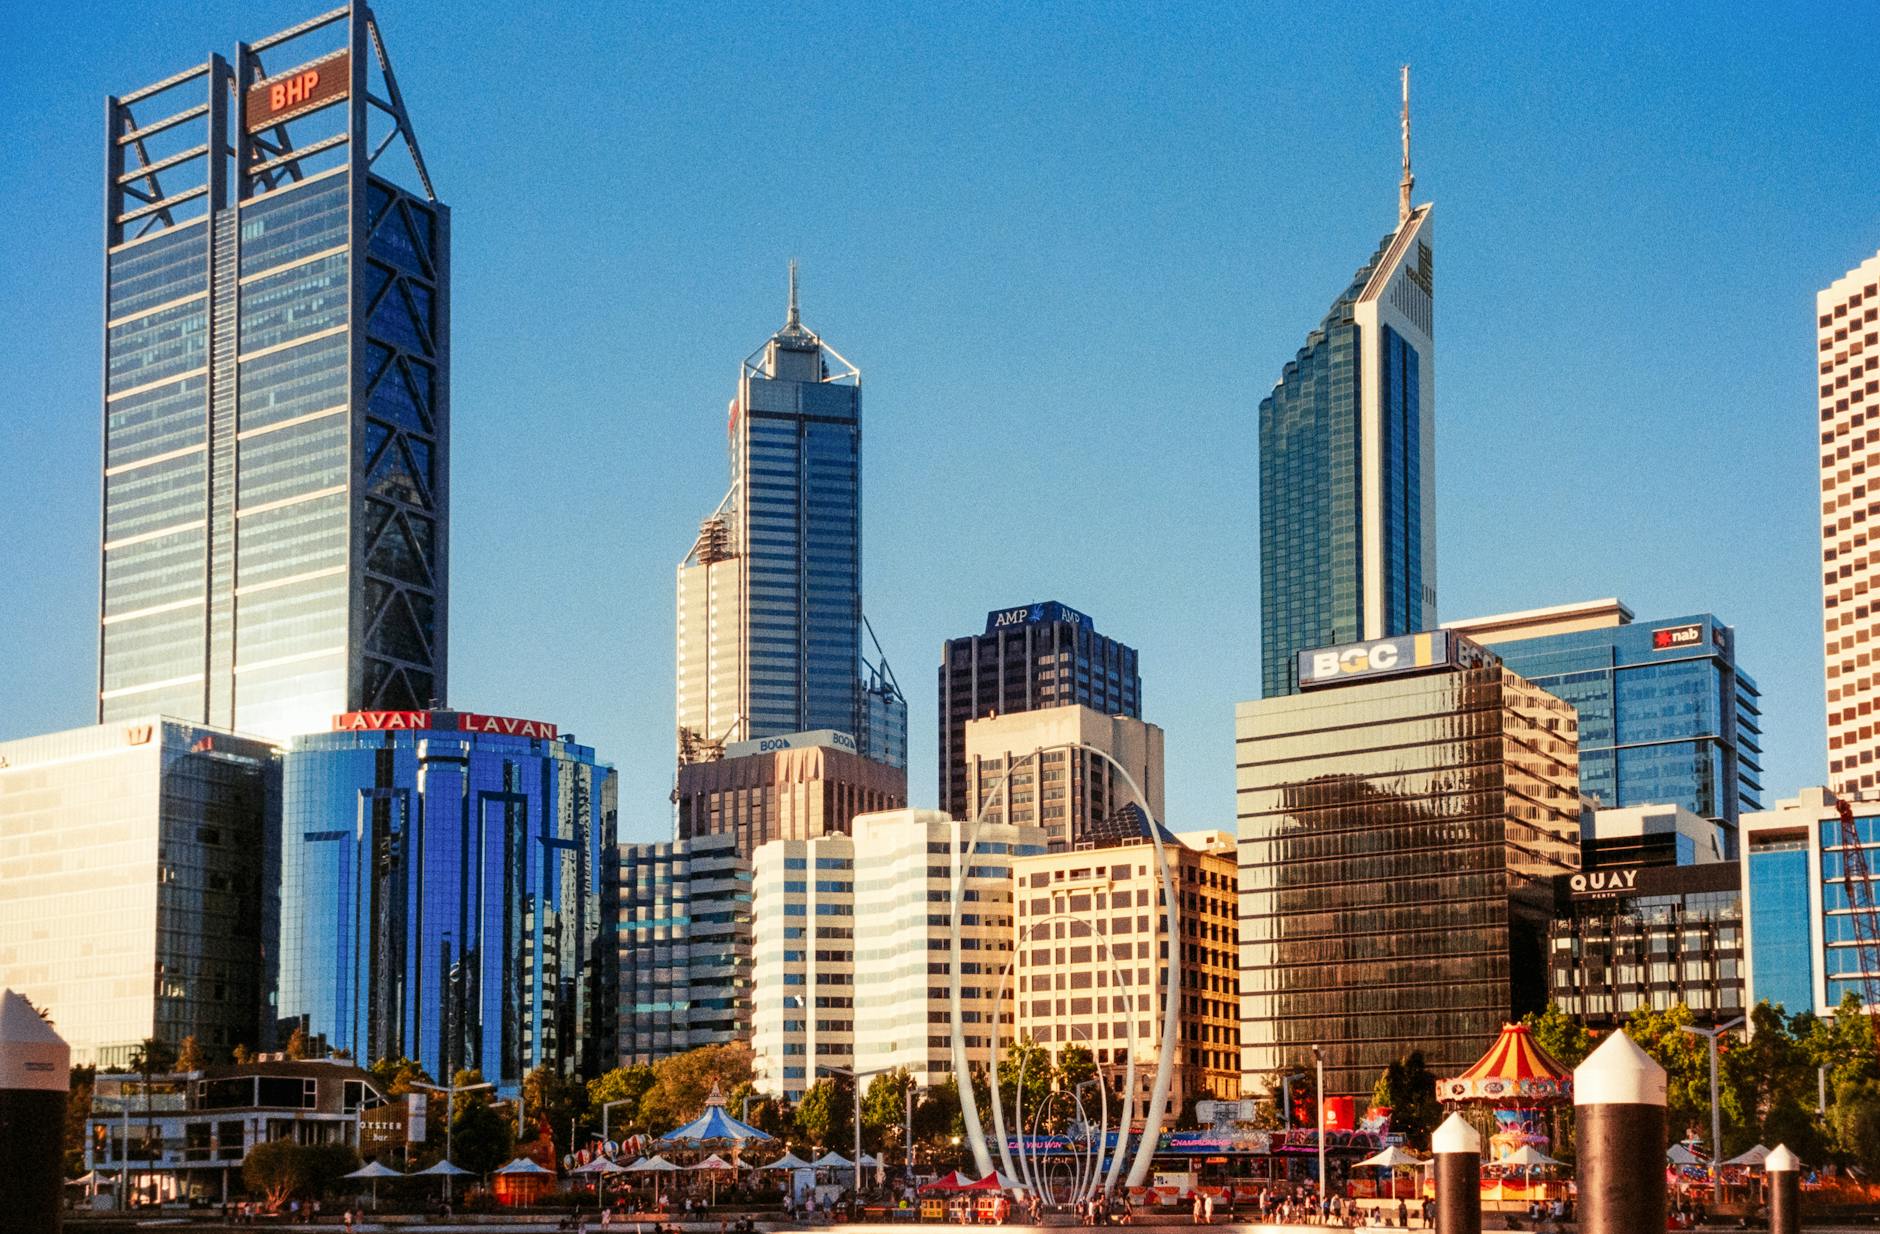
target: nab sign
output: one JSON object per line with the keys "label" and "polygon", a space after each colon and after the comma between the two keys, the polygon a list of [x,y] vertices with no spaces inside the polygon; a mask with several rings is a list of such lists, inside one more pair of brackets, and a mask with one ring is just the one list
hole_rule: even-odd
{"label": "nab sign", "polygon": [[1303,689],[1369,678],[1407,674],[1445,667],[1477,667],[1494,659],[1478,645],[1450,631],[1439,630],[1300,652],[1297,658],[1298,685]]}

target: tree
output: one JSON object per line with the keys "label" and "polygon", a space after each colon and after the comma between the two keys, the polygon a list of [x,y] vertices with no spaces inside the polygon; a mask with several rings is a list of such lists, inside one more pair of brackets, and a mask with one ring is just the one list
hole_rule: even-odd
{"label": "tree", "polygon": [[1640,1006],[1629,1018],[1624,1029],[1631,1039],[1667,1071],[1667,1136],[1674,1143],[1694,1134],[1708,1141],[1710,1128],[1708,1043],[1699,1037],[1679,1030],[1694,1021],[1689,1007],[1679,1004],[1662,1011]]}
{"label": "tree", "polygon": [[1436,1094],[1436,1076],[1430,1071],[1421,1050],[1414,1050],[1403,1057],[1390,1063],[1375,1085],[1371,1099],[1371,1106],[1388,1108],[1391,1113],[1391,1129],[1403,1135],[1407,1144],[1417,1148],[1427,1148],[1430,1135],[1443,1118],[1443,1112]]}
{"label": "tree", "polygon": [[930,1160],[939,1153],[943,1145],[949,1145],[952,1137],[965,1135],[964,1123],[956,1077],[951,1074],[932,1086],[916,1101],[914,1130],[916,1143]]}
{"label": "tree", "polygon": [[903,1142],[907,1117],[907,1096],[915,1086],[911,1074],[903,1067],[874,1075],[865,1090],[862,1112],[864,1144],[879,1154],[892,1146],[904,1154],[906,1146]]}
{"label": "tree", "polygon": [[714,1085],[725,1091],[733,1090],[751,1079],[754,1057],[749,1046],[740,1042],[702,1047],[664,1059],[654,1066],[654,1082],[642,1097],[639,1119],[651,1134],[661,1135],[699,1116]]}
{"label": "tree", "polygon": [[1530,1036],[1534,1043],[1570,1072],[1584,1060],[1597,1043],[1595,1036],[1581,1021],[1567,1014],[1551,1002],[1543,1013],[1528,1013],[1520,1022],[1530,1030]]}
{"label": "tree", "polygon": [[79,1066],[70,1069],[64,1136],[65,1170],[69,1177],[85,1170],[83,1157],[89,1127],[96,1072],[95,1066]]}
{"label": "tree", "polygon": [[562,1137],[569,1137],[575,1122],[587,1112],[586,1086],[578,1078],[564,1075],[546,1066],[538,1066],[525,1076],[523,1086],[525,1117],[540,1133],[545,1129],[552,1157],[558,1158],[576,1147],[572,1142],[563,1143]]}
{"label": "tree", "polygon": [[246,1065],[254,1062],[254,1053],[245,1043],[238,1043],[232,1048],[232,1061],[239,1065]]}
{"label": "tree", "polygon": [[1845,1081],[1834,1090],[1834,1100],[1829,1113],[1837,1148],[1870,1174],[1880,1170],[1880,1080],[1862,1078]]}
{"label": "tree", "polygon": [[423,1091],[418,1085],[435,1083],[419,1062],[407,1057],[395,1059],[382,1059],[372,1064],[368,1070],[374,1080],[375,1085],[384,1096],[391,1099],[403,1097],[413,1091]]}
{"label": "tree", "polygon": [[797,1122],[803,1133],[814,1145],[826,1149],[833,1147],[839,1140],[851,1138],[843,1133],[852,1126],[853,1098],[851,1083],[846,1075],[821,1078],[805,1093],[797,1108]]}
{"label": "tree", "polygon": [[1089,1048],[1081,1043],[1069,1043],[1059,1052],[1056,1063],[1056,1072],[1059,1082],[1065,1089],[1074,1093],[1078,1085],[1097,1076],[1097,1066]]}
{"label": "tree", "polygon": [[194,1033],[184,1037],[178,1049],[175,1066],[179,1072],[199,1072],[208,1064]]}
{"label": "tree", "polygon": [[359,1159],[350,1146],[338,1144],[318,1145],[301,1145],[285,1138],[257,1145],[245,1158],[242,1174],[243,1181],[249,1190],[263,1195],[270,1210],[278,1210],[287,1200],[295,1198],[318,1198],[346,1174],[358,1168]]}
{"label": "tree", "polygon": [[488,1174],[507,1162],[513,1154],[515,1146],[515,1130],[509,1118],[481,1093],[460,1094],[450,1137],[451,1149],[457,1165],[476,1174]]}
{"label": "tree", "polygon": [[[1021,1117],[1029,1129],[1033,1114],[1040,1109],[1050,1092],[1053,1067],[1047,1052],[1027,1035],[1016,1040],[1001,1059],[998,1066],[1000,1095],[1008,1133],[1016,1133],[1015,1121]],[[991,1121],[989,1112],[982,1108],[981,1117],[989,1126]]]}
{"label": "tree", "polygon": [[625,1102],[608,1112],[606,1122],[608,1135],[615,1139],[632,1132],[646,1129],[640,1118],[640,1107],[645,1095],[655,1084],[654,1068],[646,1064],[636,1064],[630,1067],[615,1067],[587,1084],[587,1104],[591,1118],[598,1123],[605,1105],[616,1101]]}
{"label": "tree", "polygon": [[290,1060],[305,1060],[311,1056],[311,1045],[309,1037],[303,1024],[297,1024],[284,1047],[285,1057]]}

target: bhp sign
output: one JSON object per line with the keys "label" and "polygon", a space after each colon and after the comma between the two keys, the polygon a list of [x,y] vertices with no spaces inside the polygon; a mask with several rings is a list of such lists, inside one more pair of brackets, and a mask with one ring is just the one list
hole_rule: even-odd
{"label": "bhp sign", "polygon": [[349,52],[339,52],[334,55],[250,86],[244,102],[244,119],[247,130],[251,132],[288,120],[345,97],[348,93],[350,73]]}

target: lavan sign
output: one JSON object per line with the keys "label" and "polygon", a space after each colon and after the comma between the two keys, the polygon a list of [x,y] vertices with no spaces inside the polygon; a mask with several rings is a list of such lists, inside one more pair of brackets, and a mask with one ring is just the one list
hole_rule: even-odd
{"label": "lavan sign", "polygon": [[1476,667],[1493,661],[1493,657],[1478,645],[1451,631],[1439,630],[1299,652],[1297,660],[1298,684],[1306,688],[1369,678],[1404,674],[1445,667]]}
{"label": "lavan sign", "polygon": [[558,728],[550,723],[511,717],[444,711],[361,711],[340,714],[333,717],[332,730],[349,732],[437,730],[495,734],[547,740],[558,737]]}

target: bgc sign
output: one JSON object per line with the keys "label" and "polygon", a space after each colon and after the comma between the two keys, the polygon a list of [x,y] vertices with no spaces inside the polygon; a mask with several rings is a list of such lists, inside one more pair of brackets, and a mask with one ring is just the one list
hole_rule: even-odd
{"label": "bgc sign", "polygon": [[1493,657],[1476,644],[1450,631],[1440,630],[1300,652],[1297,658],[1298,685],[1303,689],[1363,679],[1412,673],[1443,667],[1473,668],[1493,661]]}

